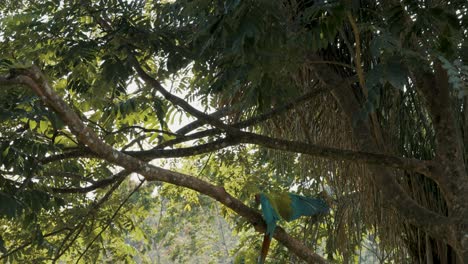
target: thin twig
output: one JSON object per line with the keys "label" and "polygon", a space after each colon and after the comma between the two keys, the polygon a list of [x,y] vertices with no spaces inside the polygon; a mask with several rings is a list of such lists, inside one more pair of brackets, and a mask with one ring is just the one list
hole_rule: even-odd
{"label": "thin twig", "polygon": [[117,181],[123,177],[127,177],[128,173],[127,171],[122,171],[118,173],[113,175],[112,176],[101,180],[95,181],[92,185],[84,187],[74,188],[51,188],[52,192],[57,193],[87,193],[95,190],[99,188],[103,188],[108,186]]}
{"label": "thin twig", "polygon": [[[122,177],[119,181],[115,183],[103,197],[96,203],[91,207],[87,214],[83,218],[79,225],[74,228],[65,238],[62,242],[55,257],[53,262],[55,263],[73,244],[74,243],[85,226],[86,222],[90,216],[90,215],[94,214],[101,205],[108,200],[114,191],[118,188],[125,178],[126,177]],[[67,245],[65,245],[67,241],[76,230],[78,230],[75,235]],[[130,172],[123,170],[128,173]],[[63,246],[65,248],[62,250]]]}
{"label": "thin twig", "polygon": [[108,222],[104,228],[94,237],[85,249],[80,255],[76,261],[76,263],[79,263],[80,260],[86,253],[93,244],[102,234],[111,224],[114,219],[115,219],[117,215],[120,210],[134,193],[142,186],[145,181],[144,178],[139,184],[124,200],[118,207],[117,209],[108,221]]}
{"label": "thin twig", "polygon": [[[32,244],[35,241],[28,241],[20,246],[0,256],[0,260],[4,259],[13,254],[19,251]],[[56,235],[66,230],[69,230],[68,226],[60,229],[47,234],[45,234],[44,233],[43,238],[45,238]]]}

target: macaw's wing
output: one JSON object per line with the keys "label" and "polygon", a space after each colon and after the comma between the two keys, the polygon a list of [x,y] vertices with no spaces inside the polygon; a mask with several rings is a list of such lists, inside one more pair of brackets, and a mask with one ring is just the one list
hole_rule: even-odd
{"label": "macaw's wing", "polygon": [[291,205],[291,199],[288,193],[277,193],[273,194],[267,195],[273,207],[279,214],[282,218],[289,221],[293,215],[293,209]]}
{"label": "macaw's wing", "polygon": [[290,193],[289,195],[291,199],[291,205],[293,213],[291,218],[285,220],[291,221],[296,219],[302,216],[312,216],[312,215],[328,213],[329,207],[324,200],[318,198],[306,197]]}
{"label": "macaw's wing", "polygon": [[267,227],[266,234],[268,234],[270,238],[271,238],[273,234],[276,227],[276,223],[280,218],[277,212],[273,207],[266,195],[262,194],[260,194],[260,200],[262,211],[263,217],[266,223]]}

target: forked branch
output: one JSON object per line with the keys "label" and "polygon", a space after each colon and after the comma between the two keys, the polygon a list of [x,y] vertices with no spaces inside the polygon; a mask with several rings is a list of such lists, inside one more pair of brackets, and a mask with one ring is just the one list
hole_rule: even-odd
{"label": "forked branch", "polygon": [[[129,171],[132,171],[143,175],[147,181],[161,181],[188,188],[209,196],[215,199],[234,211],[241,216],[246,218],[254,226],[256,230],[265,231],[265,225],[259,212],[245,205],[239,200],[227,193],[223,187],[219,187],[192,176],[168,170],[149,164],[131,156],[118,151],[105,143],[90,129],[84,124],[76,113],[58,96],[45,79],[37,68],[33,67],[24,74],[19,75],[12,78],[15,83],[25,85],[29,87],[50,107],[55,111],[68,126],[72,133],[84,144],[92,151],[107,161],[120,166]],[[278,228],[274,236],[279,241],[286,246],[294,253],[309,263],[325,263],[326,260],[313,252],[298,240],[290,236],[282,229]]]}

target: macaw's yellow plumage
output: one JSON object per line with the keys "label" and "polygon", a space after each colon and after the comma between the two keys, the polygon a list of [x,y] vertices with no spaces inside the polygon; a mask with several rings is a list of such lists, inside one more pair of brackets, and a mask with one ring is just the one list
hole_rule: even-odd
{"label": "macaw's yellow plumage", "polygon": [[262,214],[267,226],[262,247],[261,255],[258,263],[264,263],[273,234],[276,227],[276,222],[282,218],[287,221],[291,221],[303,216],[310,216],[328,213],[329,207],[323,199],[302,196],[290,193],[267,194],[261,193],[257,196],[262,208]]}

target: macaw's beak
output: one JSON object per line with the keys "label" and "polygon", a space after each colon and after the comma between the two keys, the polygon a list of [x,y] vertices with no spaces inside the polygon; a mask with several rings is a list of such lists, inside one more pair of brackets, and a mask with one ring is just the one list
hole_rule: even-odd
{"label": "macaw's beak", "polygon": [[318,195],[318,197],[322,199],[326,202],[329,207],[332,205],[331,201],[333,200],[331,196],[325,191],[321,191]]}
{"label": "macaw's beak", "polygon": [[260,194],[255,194],[255,201],[257,205],[260,204]]}

